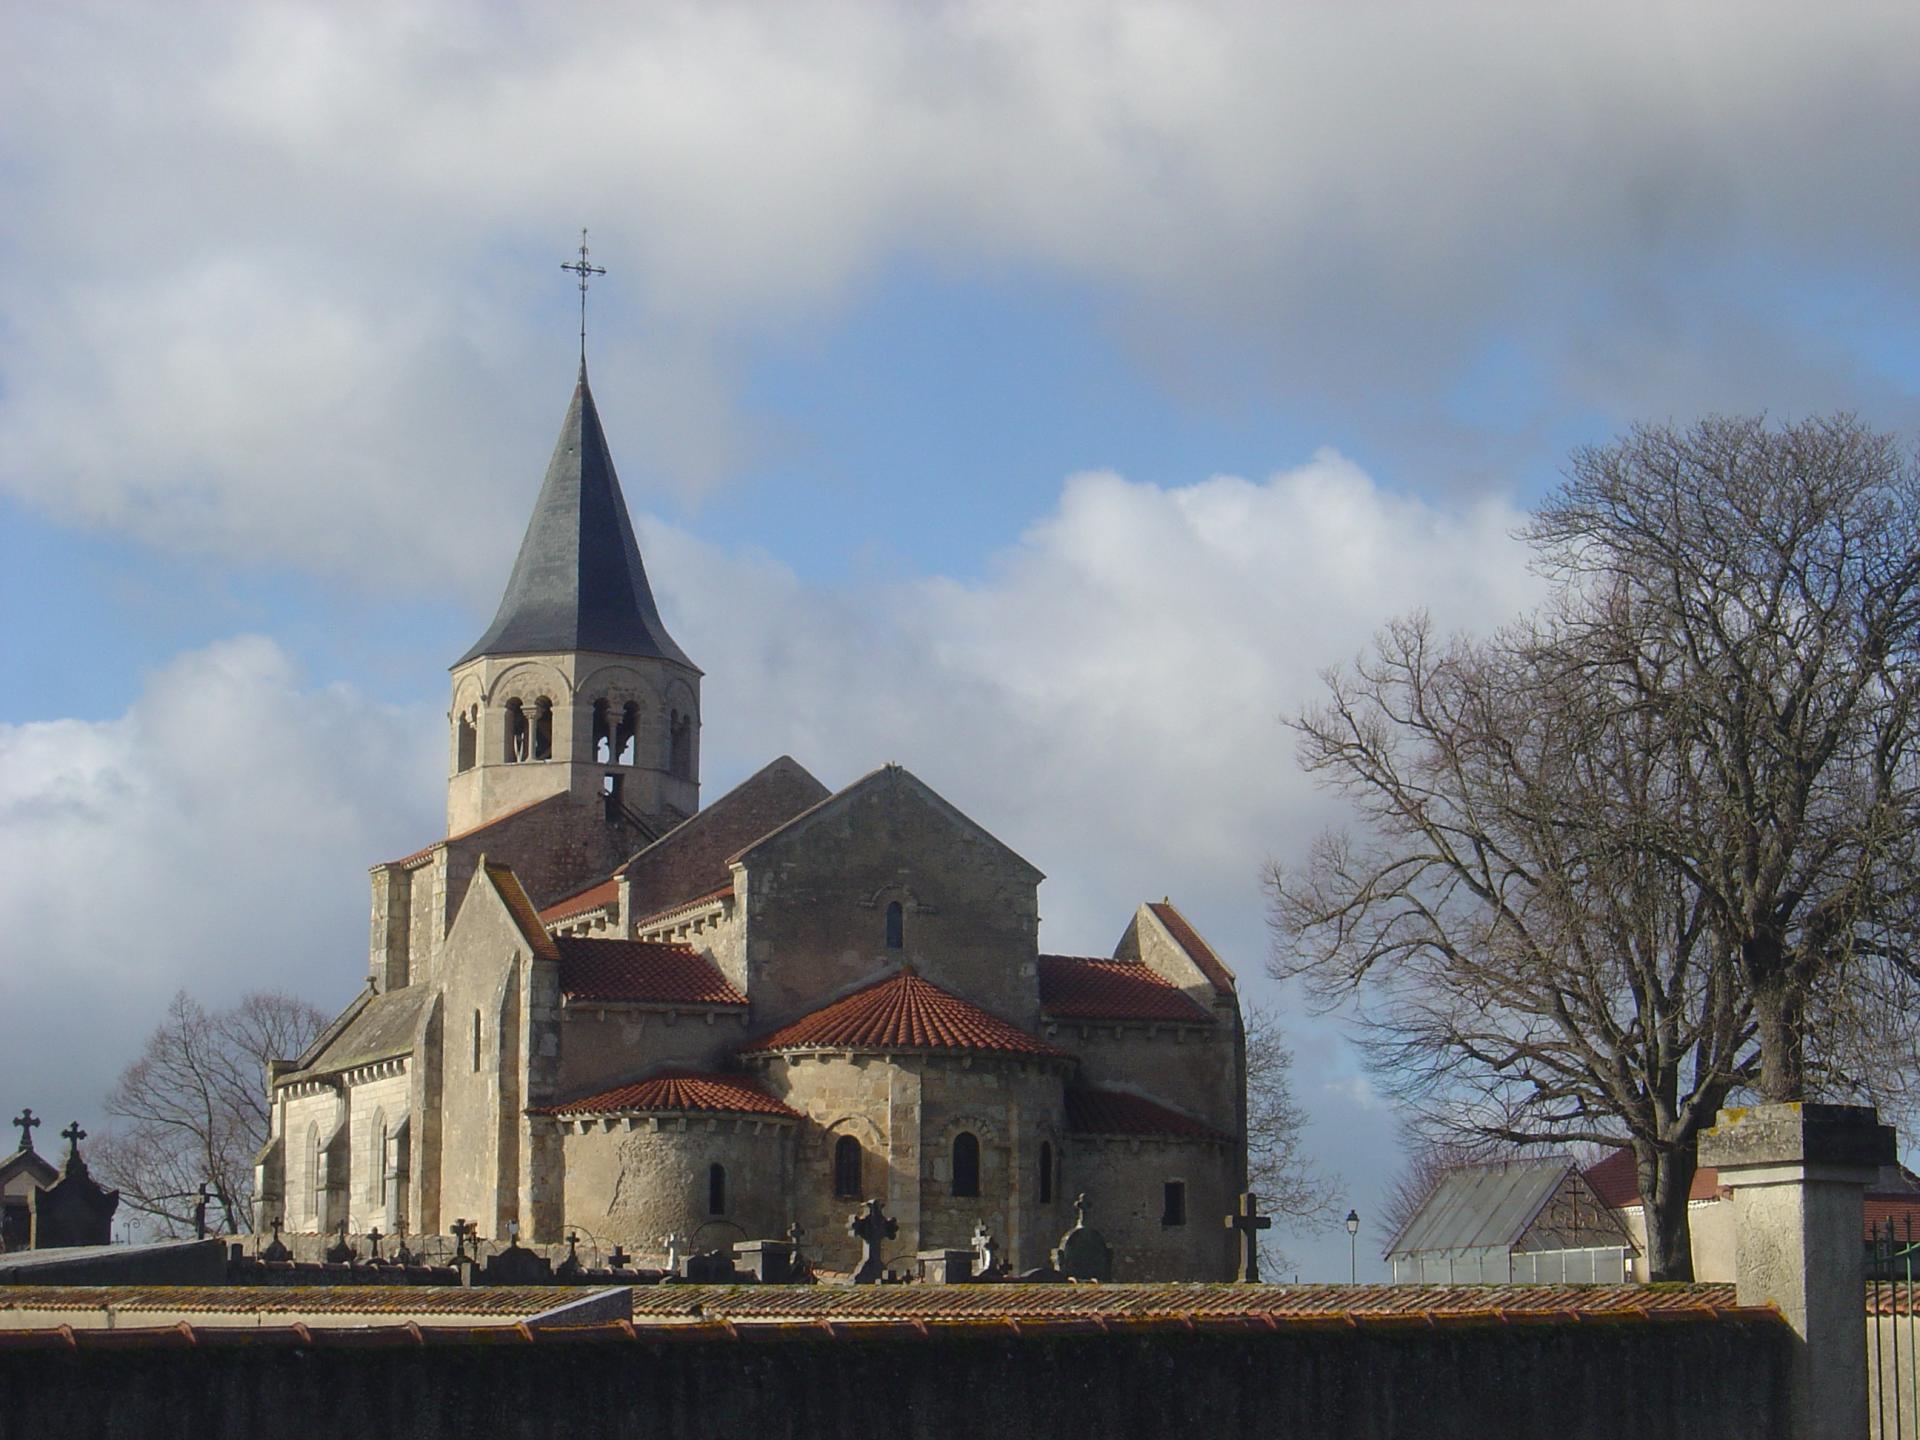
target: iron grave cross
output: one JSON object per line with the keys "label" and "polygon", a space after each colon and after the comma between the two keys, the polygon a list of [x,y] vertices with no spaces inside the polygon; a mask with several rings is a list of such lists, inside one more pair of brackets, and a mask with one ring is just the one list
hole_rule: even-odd
{"label": "iron grave cross", "polygon": [[1258,1213],[1256,1195],[1251,1192],[1243,1192],[1238,1198],[1236,1212],[1223,1218],[1225,1227],[1238,1232],[1240,1255],[1236,1280],[1245,1283],[1259,1283],[1259,1268],[1258,1232],[1271,1227],[1272,1218]]}
{"label": "iron grave cross", "polygon": [[561,268],[577,275],[580,294],[580,343],[581,359],[583,366],[585,361],[586,307],[589,276],[606,275],[606,268],[590,264],[588,258],[587,231],[584,227],[581,232],[581,241],[578,261],[561,263]]}
{"label": "iron grave cross", "polygon": [[34,1149],[31,1132],[41,1124],[41,1120],[33,1114],[30,1108],[24,1108],[21,1115],[9,1122],[20,1129],[20,1150],[30,1152]]}

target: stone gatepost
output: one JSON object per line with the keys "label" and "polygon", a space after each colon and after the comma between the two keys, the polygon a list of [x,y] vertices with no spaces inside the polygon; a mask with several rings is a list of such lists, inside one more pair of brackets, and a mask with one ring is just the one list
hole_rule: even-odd
{"label": "stone gatepost", "polygon": [[1733,1193],[1738,1303],[1777,1305],[1798,1337],[1791,1376],[1793,1433],[1800,1440],[1856,1440],[1867,1433],[1868,1403],[1865,1342],[1863,1196],[1883,1166],[1896,1159],[1894,1132],[1871,1107],[1792,1103],[1720,1111],[1716,1126],[1699,1137],[1699,1163],[1714,1168]]}

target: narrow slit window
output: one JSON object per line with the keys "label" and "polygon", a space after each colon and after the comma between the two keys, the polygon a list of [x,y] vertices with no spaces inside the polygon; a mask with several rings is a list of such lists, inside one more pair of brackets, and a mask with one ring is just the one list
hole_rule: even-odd
{"label": "narrow slit window", "polygon": [[477,1008],[472,1014],[471,1037],[471,1068],[474,1073],[478,1073],[481,1067],[482,1049],[482,1028],[481,1013]]}
{"label": "narrow slit window", "polygon": [[892,950],[902,949],[904,941],[904,915],[902,903],[895,900],[887,906],[885,918],[885,947]]}
{"label": "narrow slit window", "polygon": [[952,1176],[951,1193],[957,1197],[977,1197],[980,1192],[980,1152],[978,1139],[973,1133],[963,1131],[954,1138],[952,1149]]}
{"label": "narrow slit window", "polygon": [[708,1213],[716,1217],[726,1214],[727,1186],[727,1179],[725,1167],[717,1163],[710,1165],[708,1179]]}
{"label": "narrow slit window", "polygon": [[1163,1188],[1163,1206],[1162,1225],[1168,1227],[1184,1226],[1186,1222],[1186,1187],[1183,1181],[1167,1181]]}
{"label": "narrow slit window", "polygon": [[833,1153],[834,1194],[838,1198],[859,1198],[862,1188],[862,1148],[859,1141],[851,1136],[842,1136],[836,1140]]}

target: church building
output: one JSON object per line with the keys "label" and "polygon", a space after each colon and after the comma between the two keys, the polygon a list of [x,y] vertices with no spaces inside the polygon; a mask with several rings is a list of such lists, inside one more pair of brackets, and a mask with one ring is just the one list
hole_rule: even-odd
{"label": "church building", "polygon": [[1235,976],[1171,903],[1139,905],[1110,956],[1041,955],[1038,945],[1040,870],[904,768],[886,764],[836,792],[784,755],[709,804],[700,801],[701,671],[669,634],[652,594],[584,365],[496,618],[451,670],[446,838],[372,869],[370,968],[364,988],[303,1055],[270,1065],[271,1137],[256,1166],[259,1228],[445,1235],[458,1220],[499,1242],[555,1243],[567,1235],[657,1258],[670,1234],[695,1251],[801,1228],[816,1265],[851,1270],[858,1251],[847,1217],[873,1196],[900,1227],[889,1255],[965,1245],[983,1222],[1017,1271],[1044,1264],[1085,1193],[1121,1280],[1216,1280],[1232,1275],[1235,1237],[1222,1223],[1246,1177],[1244,1043]]}

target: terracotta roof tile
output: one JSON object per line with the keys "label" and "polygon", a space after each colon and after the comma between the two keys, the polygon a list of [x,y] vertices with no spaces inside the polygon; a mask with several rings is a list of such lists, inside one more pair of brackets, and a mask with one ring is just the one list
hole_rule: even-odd
{"label": "terracotta roof tile", "polygon": [[679,902],[641,917],[633,922],[633,927],[636,931],[647,928],[665,918],[696,909],[733,897],[734,889],[731,883],[710,892]]}
{"label": "terracotta roof tile", "polygon": [[611,877],[540,910],[540,918],[544,924],[550,925],[577,915],[604,908],[617,902],[619,891],[618,877]]}
{"label": "terracotta roof tile", "polygon": [[739,1076],[676,1070],[662,1072],[646,1079],[537,1109],[533,1113],[561,1116],[636,1113],[684,1113],[707,1112],[774,1116],[793,1120],[803,1117],[750,1080]]}
{"label": "terracotta roof tile", "polygon": [[1153,1135],[1227,1142],[1230,1136],[1147,1099],[1129,1093],[1089,1088],[1069,1088],[1066,1093],[1066,1110],[1069,1129],[1074,1133],[1094,1135]]}
{"label": "terracotta roof tile", "polygon": [[745,1006],[748,1000],[705,958],[683,944],[560,936],[551,939],[561,963],[560,982],[562,993],[574,999],[665,1004]]}
{"label": "terracotta roof tile", "polygon": [[503,900],[536,956],[546,960],[559,959],[553,939],[548,935],[532,902],[512,869],[506,865],[489,863],[486,868],[489,879],[494,883]]}
{"label": "terracotta roof tile", "polygon": [[909,968],[811,1013],[742,1049],[742,1053],[822,1049],[962,1051],[985,1051],[1068,1059],[1062,1051],[920,977]]}
{"label": "terracotta roof tile", "polygon": [[[1870,1229],[1878,1229],[1883,1232],[1890,1221],[1895,1229],[1895,1239],[1903,1245],[1920,1238],[1920,1194],[1891,1192],[1870,1192],[1864,1198],[1864,1223]],[[1916,1273],[1920,1275],[1920,1262],[1916,1262]]]}
{"label": "terracotta roof tile", "polygon": [[1042,1012],[1059,1019],[1163,1021],[1212,1024],[1214,1018],[1183,992],[1142,963],[1099,958],[1041,955],[1039,959],[1039,987]]}
{"label": "terracotta roof tile", "polygon": [[1162,901],[1149,907],[1162,924],[1205,975],[1218,993],[1225,996],[1237,994],[1237,982],[1233,973],[1171,903]]}
{"label": "terracotta roof tile", "polygon": [[[1620,1147],[1583,1172],[1583,1177],[1603,1202],[1611,1209],[1642,1207],[1635,1157],[1630,1148]],[[1689,1193],[1689,1201],[1713,1200],[1720,1195],[1716,1170],[1711,1167],[1697,1167]]]}

